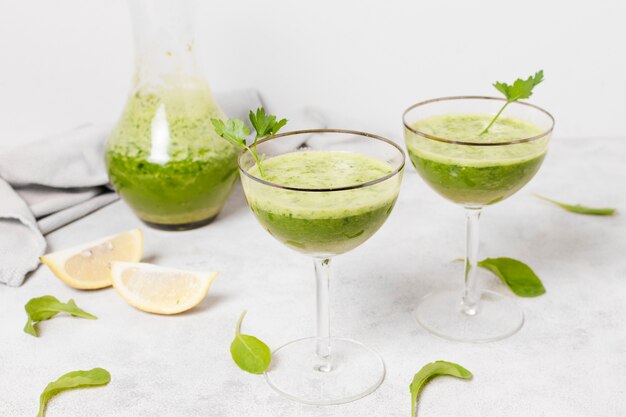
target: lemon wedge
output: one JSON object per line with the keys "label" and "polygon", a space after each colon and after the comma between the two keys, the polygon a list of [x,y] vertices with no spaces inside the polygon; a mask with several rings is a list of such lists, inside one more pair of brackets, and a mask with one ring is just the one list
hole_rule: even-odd
{"label": "lemon wedge", "polygon": [[217,272],[210,272],[202,273],[162,267],[145,263],[121,262],[111,262],[111,269],[113,280],[113,286],[124,300],[140,310],[152,313],[169,315],[179,313],[191,309],[204,299],[212,283],[218,274]]}
{"label": "lemon wedge", "polygon": [[128,231],[60,251],[48,254],[40,258],[41,262],[49,267],[56,276],[73,288],[82,289],[94,289],[103,288],[111,285],[112,281],[110,265],[110,261],[127,261],[136,262],[141,259],[143,246],[143,233],[139,228]]}

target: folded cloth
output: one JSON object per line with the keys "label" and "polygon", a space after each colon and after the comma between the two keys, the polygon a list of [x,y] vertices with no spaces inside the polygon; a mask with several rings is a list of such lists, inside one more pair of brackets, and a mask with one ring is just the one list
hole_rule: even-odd
{"label": "folded cloth", "polygon": [[[68,132],[21,146],[5,149],[0,147],[0,282],[12,286],[18,286],[22,284],[27,273],[37,268],[40,256],[44,254],[46,247],[44,235],[84,216],[118,199],[109,187],[103,156],[103,148],[111,126],[82,125]],[[248,110],[262,105],[259,95],[252,89],[217,95],[217,101],[229,117],[247,119]]]}

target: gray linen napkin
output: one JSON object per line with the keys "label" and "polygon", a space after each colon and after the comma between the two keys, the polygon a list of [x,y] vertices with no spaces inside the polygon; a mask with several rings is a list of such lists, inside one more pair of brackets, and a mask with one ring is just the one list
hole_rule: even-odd
{"label": "gray linen napkin", "polygon": [[[84,216],[114,201],[119,197],[110,190],[103,159],[103,148],[111,126],[82,125],[68,132],[25,145],[0,150],[0,282],[12,286],[18,286],[22,284],[27,273],[37,268],[40,256],[44,254],[46,247],[44,235]],[[248,110],[263,105],[259,95],[255,90],[244,90],[217,95],[217,100],[224,111],[231,117],[246,119]]]}

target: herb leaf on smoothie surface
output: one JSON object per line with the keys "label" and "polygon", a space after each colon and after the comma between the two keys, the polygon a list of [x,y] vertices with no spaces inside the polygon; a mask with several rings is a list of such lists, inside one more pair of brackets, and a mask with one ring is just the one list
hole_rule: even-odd
{"label": "herb leaf on smoothie surface", "polygon": [[217,134],[239,148],[242,148],[250,152],[257,166],[262,177],[265,176],[263,168],[263,157],[259,157],[256,146],[258,140],[268,136],[276,134],[287,123],[287,119],[282,119],[278,122],[276,116],[267,114],[263,107],[258,107],[254,113],[251,109],[248,115],[251,123],[256,132],[254,140],[251,147],[246,144],[247,137],[250,133],[250,130],[241,119],[230,119],[225,122],[223,120],[212,118],[211,121]]}
{"label": "herb leaf on smoothie surface", "polygon": [[249,113],[249,118],[253,126],[256,131],[256,137],[259,138],[267,136],[276,134],[282,127],[286,125],[288,119],[281,119],[280,121],[276,121],[277,117],[273,115],[267,115],[263,107],[261,107],[256,110],[255,114],[251,109]]}
{"label": "herb leaf on smoothie surface", "polygon": [[539,70],[533,75],[524,80],[519,78],[512,83],[514,84],[509,84],[497,81],[492,85],[505,96],[506,100],[505,104],[501,108],[485,129],[479,134],[481,135],[486,134],[504,110],[509,104],[518,100],[528,98],[532,95],[534,87],[535,87],[543,81],[543,70]]}
{"label": "herb leaf on smoothie surface", "polygon": [[229,119],[226,123],[219,119],[210,119],[216,131],[216,133],[236,146],[241,147],[245,147],[245,142],[246,138],[250,133],[249,129],[240,119]]}

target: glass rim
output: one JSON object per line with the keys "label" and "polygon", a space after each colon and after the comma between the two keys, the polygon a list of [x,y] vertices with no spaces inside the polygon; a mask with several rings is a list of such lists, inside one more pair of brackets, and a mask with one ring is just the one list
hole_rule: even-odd
{"label": "glass rim", "polygon": [[245,170],[242,166],[241,159],[249,152],[247,148],[241,153],[238,159],[239,170],[249,178],[262,184],[276,188],[293,191],[310,192],[322,192],[343,191],[368,187],[380,183],[389,179],[401,172],[405,165],[406,159],[404,150],[397,144],[391,140],[378,135],[360,131],[345,129],[334,129],[329,128],[325,129],[310,129],[298,130],[281,133],[267,137],[257,142],[257,146],[263,143],[283,137],[311,133],[340,133],[351,134],[368,138],[378,140],[392,146],[398,150],[402,158],[402,163],[395,169],[391,172],[377,179],[353,185],[341,187],[319,188],[307,188],[287,186],[274,183],[252,175]]}
{"label": "glass rim", "polygon": [[484,100],[491,100],[505,102],[505,98],[489,96],[469,96],[450,96],[437,98],[419,102],[408,107],[403,113],[402,117],[404,127],[414,133],[425,138],[436,141],[450,144],[470,146],[503,146],[531,142],[542,138],[548,135],[553,131],[555,124],[555,119],[548,111],[536,105],[525,102],[518,101],[511,103],[526,106],[537,110],[550,118],[551,123],[549,128],[541,133],[530,137],[504,142],[491,143],[483,142],[471,142],[454,140],[438,137],[418,130],[410,126],[407,122],[406,117],[409,112],[416,108],[433,103],[448,101],[473,99]]}

